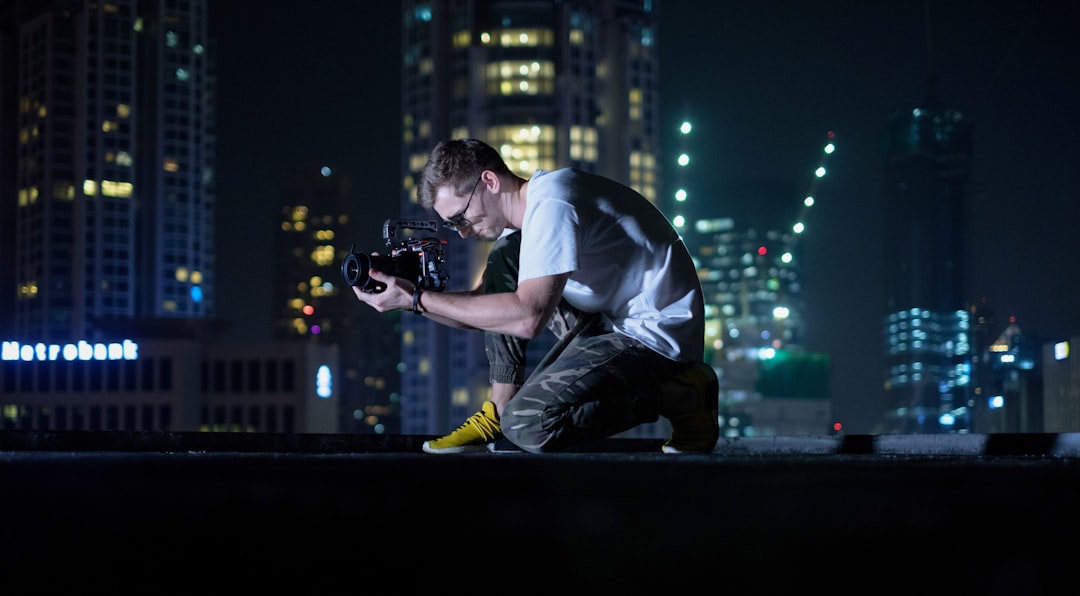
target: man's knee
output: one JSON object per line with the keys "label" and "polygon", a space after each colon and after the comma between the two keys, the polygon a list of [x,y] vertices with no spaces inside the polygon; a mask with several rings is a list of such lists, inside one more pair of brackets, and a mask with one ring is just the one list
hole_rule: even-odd
{"label": "man's knee", "polygon": [[551,431],[552,426],[546,423],[542,407],[532,407],[527,403],[523,403],[519,395],[510,401],[504,409],[500,422],[501,430],[504,437],[519,448],[531,453],[546,453],[556,451],[551,446],[554,435]]}

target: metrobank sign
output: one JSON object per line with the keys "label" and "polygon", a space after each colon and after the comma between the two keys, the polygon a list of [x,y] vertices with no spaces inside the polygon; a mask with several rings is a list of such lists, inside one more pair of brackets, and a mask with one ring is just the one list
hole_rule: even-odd
{"label": "metrobank sign", "polygon": [[82,340],[73,343],[61,344],[48,344],[44,343],[22,344],[16,341],[3,341],[0,345],[0,361],[53,361],[57,360],[76,361],[103,360],[136,360],[138,356],[138,344],[130,340],[126,339],[119,342],[105,343],[93,343]]}

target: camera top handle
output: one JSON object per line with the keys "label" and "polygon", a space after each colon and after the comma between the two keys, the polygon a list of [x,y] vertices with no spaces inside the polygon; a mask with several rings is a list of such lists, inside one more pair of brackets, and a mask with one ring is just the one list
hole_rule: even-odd
{"label": "camera top handle", "polygon": [[438,232],[438,221],[407,220],[397,219],[388,219],[384,222],[383,229],[383,235],[384,241],[387,247],[391,247],[398,228],[420,230],[429,230],[433,232]]}

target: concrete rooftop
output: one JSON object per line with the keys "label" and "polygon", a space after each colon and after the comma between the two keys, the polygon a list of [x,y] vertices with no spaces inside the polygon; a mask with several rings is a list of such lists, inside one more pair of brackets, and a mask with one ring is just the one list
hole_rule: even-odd
{"label": "concrete rooftop", "polygon": [[7,593],[254,593],[270,589],[312,594],[454,591],[468,593],[790,593],[794,591],[880,593],[957,591],[1002,594],[1056,593],[1072,581],[1080,526],[1080,434],[995,435],[803,436],[722,439],[711,454],[670,456],[659,453],[659,440],[608,439],[569,454],[529,455],[506,446],[492,453],[435,456],[421,452],[422,436],[392,436],[0,431],[0,577],[22,589]]}

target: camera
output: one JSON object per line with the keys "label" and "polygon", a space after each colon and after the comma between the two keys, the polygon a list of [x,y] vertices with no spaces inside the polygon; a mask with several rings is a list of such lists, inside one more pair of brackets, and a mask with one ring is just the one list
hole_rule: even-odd
{"label": "camera", "polygon": [[446,240],[433,237],[413,237],[397,239],[397,231],[403,229],[437,231],[439,222],[387,219],[383,226],[383,239],[390,253],[385,255],[357,252],[354,245],[341,264],[342,279],[348,284],[369,293],[382,292],[386,286],[370,278],[369,273],[372,269],[411,281],[421,290],[444,291],[448,280],[444,251]]}

